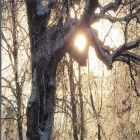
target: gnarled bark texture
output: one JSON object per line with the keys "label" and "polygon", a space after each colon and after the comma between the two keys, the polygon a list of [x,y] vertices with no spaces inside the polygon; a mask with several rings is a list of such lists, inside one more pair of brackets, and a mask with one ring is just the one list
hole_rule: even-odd
{"label": "gnarled bark texture", "polygon": [[[56,84],[55,80],[56,76],[56,70],[58,62],[60,61],[65,52],[65,50],[63,47],[55,52],[54,50],[55,48],[54,47],[56,42],[51,42],[49,38],[49,34],[51,30],[46,31],[48,32],[43,32],[41,36],[35,33],[33,33],[32,38],[33,36],[32,43],[32,69],[33,73],[32,78],[32,93],[30,99],[28,103],[27,112],[27,124],[28,128],[27,133],[27,138],[30,140],[37,140],[35,139],[42,140],[47,140],[51,139],[51,135],[53,126],[54,116],[54,99],[56,88]],[[35,24],[34,26],[37,28]],[[37,26],[39,26],[38,23]]]}

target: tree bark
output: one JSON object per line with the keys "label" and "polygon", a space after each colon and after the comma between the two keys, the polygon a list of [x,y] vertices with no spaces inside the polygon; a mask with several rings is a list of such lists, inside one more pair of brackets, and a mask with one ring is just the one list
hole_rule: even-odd
{"label": "tree bark", "polygon": [[72,113],[72,120],[73,132],[73,136],[74,140],[78,140],[78,135],[77,122],[77,118],[76,107],[75,92],[74,90],[75,88],[73,76],[73,66],[72,57],[70,57],[70,61],[69,70],[68,69],[69,73],[70,87],[71,99]]}
{"label": "tree bark", "polygon": [[[28,140],[36,140],[34,139],[43,140],[50,140],[51,138],[54,120],[54,116],[55,98],[54,98],[56,90],[56,71],[57,65],[63,55],[64,51],[65,52],[63,48],[61,49],[56,53],[55,54],[52,50],[52,56],[51,54],[49,58],[47,53],[48,51],[45,43],[41,40],[41,45],[36,42],[37,39],[38,40],[44,35],[46,41],[48,36],[43,34],[42,36],[40,34],[39,38],[36,34],[36,40],[34,40],[33,38],[32,43],[32,69],[33,73],[32,78],[32,92],[28,103],[27,112],[27,136]],[[51,44],[47,43],[48,47],[49,45]],[[43,52],[46,51],[46,54]],[[46,48],[43,47],[45,46]]]}
{"label": "tree bark", "polygon": [[37,3],[35,1],[31,0],[30,3],[28,0],[27,9],[28,18],[30,37],[31,47],[32,57],[31,55],[32,61],[32,92],[30,98],[28,102],[27,111],[27,131],[26,135],[28,140],[50,140],[51,138],[54,120],[54,116],[55,98],[54,98],[56,90],[56,70],[58,63],[64,55],[65,54],[65,50],[62,46],[62,48],[57,47],[57,51],[55,47],[57,45],[57,41],[52,41],[50,37],[51,33],[55,30],[54,26],[53,28],[46,29],[44,19],[43,21],[41,16],[34,15]]}
{"label": "tree bark", "polygon": [[98,124],[98,140],[101,140],[100,128],[100,124]]}
{"label": "tree bark", "polygon": [[84,135],[85,131],[84,124],[84,116],[83,103],[82,93],[81,88],[81,69],[80,65],[78,65],[79,69],[79,91],[80,101],[80,105],[81,119],[81,140],[84,140]]}
{"label": "tree bark", "polygon": [[[51,69],[45,70],[41,70],[41,66],[38,65],[38,68],[34,68],[32,93],[30,99],[28,103],[27,112],[27,124],[28,128],[27,135],[28,140],[33,140],[37,139],[42,140],[47,140],[51,139],[51,135],[53,126],[54,116],[54,97],[56,89],[55,84],[55,73],[53,73],[52,74]],[[40,74],[43,73],[45,74]]]}
{"label": "tree bark", "polygon": [[23,121],[22,116],[21,109],[22,97],[22,93],[21,88],[19,82],[18,67],[18,50],[19,46],[18,45],[17,30],[17,15],[16,11],[17,7],[17,4],[15,0],[13,0],[12,3],[12,14],[13,30],[13,43],[14,51],[13,49],[14,59],[14,67],[13,72],[14,70],[15,84],[16,88],[15,88],[17,104],[17,116],[18,130],[19,140],[23,140],[22,129],[23,131],[22,124]]}

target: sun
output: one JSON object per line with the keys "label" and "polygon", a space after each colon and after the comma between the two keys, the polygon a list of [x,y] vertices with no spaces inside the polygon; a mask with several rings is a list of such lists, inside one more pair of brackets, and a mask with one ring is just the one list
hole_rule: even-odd
{"label": "sun", "polygon": [[80,50],[83,50],[85,46],[86,42],[85,38],[84,37],[80,35],[80,37],[79,35],[76,41],[75,44]]}

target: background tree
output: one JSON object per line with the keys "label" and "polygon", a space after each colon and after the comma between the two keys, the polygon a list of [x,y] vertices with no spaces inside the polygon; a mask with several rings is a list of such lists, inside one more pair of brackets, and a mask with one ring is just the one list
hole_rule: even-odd
{"label": "background tree", "polygon": [[[27,20],[27,18],[25,8],[25,3],[22,1],[18,2],[13,0],[13,1],[6,0],[1,2],[2,8],[2,26],[1,33],[2,45],[1,43],[2,49],[2,71],[1,69],[2,75],[2,93],[1,97],[3,98],[2,105],[3,103],[2,110],[7,110],[7,116],[5,113],[3,116],[2,122],[8,125],[4,125],[3,124],[3,128],[6,126],[7,128],[6,132],[7,134],[9,132],[7,139],[15,139],[17,131],[16,132],[15,126],[17,126],[18,134],[18,136],[19,140],[23,140],[23,123],[24,125],[26,114],[25,116],[26,110],[25,112],[26,106],[25,108],[28,98],[27,99],[29,91],[30,93],[30,88],[27,87],[27,83],[29,84],[31,80],[30,71],[30,48],[29,43],[28,32],[27,27],[24,27],[23,23],[25,24]],[[9,131],[7,132],[8,128],[9,128]],[[11,130],[10,130],[11,127],[13,129]],[[11,135],[10,132],[11,132],[13,133]],[[13,121],[13,125],[11,125],[12,123]]]}

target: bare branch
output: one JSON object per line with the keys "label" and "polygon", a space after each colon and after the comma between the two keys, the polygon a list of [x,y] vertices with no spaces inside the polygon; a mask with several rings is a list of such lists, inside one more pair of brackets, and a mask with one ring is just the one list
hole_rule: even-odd
{"label": "bare branch", "polygon": [[138,2],[132,6],[131,12],[131,14],[133,10],[138,7],[139,4],[140,6],[140,2]]}
{"label": "bare branch", "polygon": [[15,95],[13,96],[17,97],[15,91],[15,90],[11,84],[11,82],[5,78],[3,77],[0,78],[2,79],[10,86],[11,92]]}
{"label": "bare branch", "polygon": [[[12,68],[14,64],[13,64],[12,60],[13,52],[12,48],[7,41],[2,31],[1,32],[1,36],[2,38],[5,42],[8,48],[8,53],[10,61],[12,65]],[[9,50],[10,50],[10,51],[9,52]],[[11,54],[12,54],[12,55],[11,56]]]}
{"label": "bare branch", "polygon": [[95,50],[98,58],[102,61],[103,61],[106,66],[110,69],[111,69],[112,65],[112,60],[111,55],[107,55],[103,49],[101,48],[105,48],[99,39],[96,32],[98,31],[94,30],[96,29],[90,28],[91,36],[91,40],[90,41],[91,45]]}
{"label": "bare branch", "polygon": [[140,56],[139,56],[134,53],[127,51],[126,51],[122,53],[122,55],[136,60],[139,61],[140,61]]}
{"label": "bare branch", "polygon": [[12,48],[11,47],[7,41],[2,31],[1,32],[1,36],[2,38],[5,42],[10,50],[11,53],[13,54]]}
{"label": "bare branch", "polygon": [[[90,41],[91,45],[95,50],[98,58],[110,69],[111,69],[112,65],[113,62],[122,60],[122,57],[120,60],[120,58],[116,60],[116,58],[118,58],[120,56],[127,56],[125,55],[129,56],[128,55],[132,57],[133,57],[133,59],[139,60],[139,56],[136,55],[135,57],[134,54],[129,52],[125,52],[126,50],[130,50],[134,48],[139,47],[140,41],[139,37],[137,40],[138,41],[136,41],[129,43],[124,44],[119,47],[115,50],[114,50],[112,54],[106,54],[106,49],[104,48],[106,48],[101,42],[99,39],[95,29],[91,28],[90,33],[91,31],[91,37]],[[109,50],[107,51],[112,51],[110,50],[112,49],[108,48]]]}
{"label": "bare branch", "polygon": [[113,16],[109,15],[108,15],[100,13],[98,14],[93,15],[90,21],[90,24],[92,24],[98,20],[101,19],[107,19],[111,22],[114,23],[120,21],[129,21],[129,23],[132,19],[136,18],[139,23],[140,23],[139,15],[137,13],[133,13],[126,16],[122,18],[111,17]]}
{"label": "bare branch", "polygon": [[[127,50],[130,50],[134,48],[139,47],[140,41],[140,39],[137,40],[137,41],[129,43],[124,44],[116,49],[111,55],[112,55],[112,61],[114,62],[117,57],[122,55],[123,52]],[[133,55],[131,52],[131,57]],[[127,54],[128,56],[128,51]],[[130,56],[130,53],[129,54]],[[135,56],[135,58],[136,58],[136,57]]]}
{"label": "bare branch", "polygon": [[137,96],[140,96],[140,94],[137,89],[136,84],[136,80],[135,80],[133,75],[132,72],[131,65],[130,58],[128,58],[129,62],[129,66],[130,72],[131,77],[134,83],[134,89],[137,94]]}
{"label": "bare branch", "polygon": [[110,3],[103,7],[102,6],[101,14],[105,14],[107,11],[111,10],[116,11],[119,7],[121,3],[122,0],[115,0],[115,3]]}
{"label": "bare branch", "polygon": [[[56,18],[53,22],[52,20],[52,22],[48,27],[52,25],[56,20],[57,22],[57,19],[59,19],[58,22],[58,24],[61,30],[63,30],[62,27],[62,19],[65,12],[66,5],[65,1],[62,7],[62,9],[60,13]],[[60,24],[60,22],[61,22],[61,23]]]}
{"label": "bare branch", "polygon": [[9,65],[3,69],[2,68],[1,72],[6,69],[10,67],[11,65],[12,64]]}
{"label": "bare branch", "polygon": [[12,106],[15,112],[17,112],[12,102],[5,96],[1,94],[1,97],[8,101]]}
{"label": "bare branch", "polygon": [[119,61],[124,62],[127,64],[129,64],[128,59],[129,58],[123,57],[117,57],[115,61]]}
{"label": "bare branch", "polygon": [[[82,17],[81,16],[82,20],[81,18],[82,22],[90,23],[89,22],[89,21],[92,15],[95,11],[95,10],[98,6],[98,0],[88,0],[85,7],[85,10]],[[85,20],[87,21],[84,21]]]}

